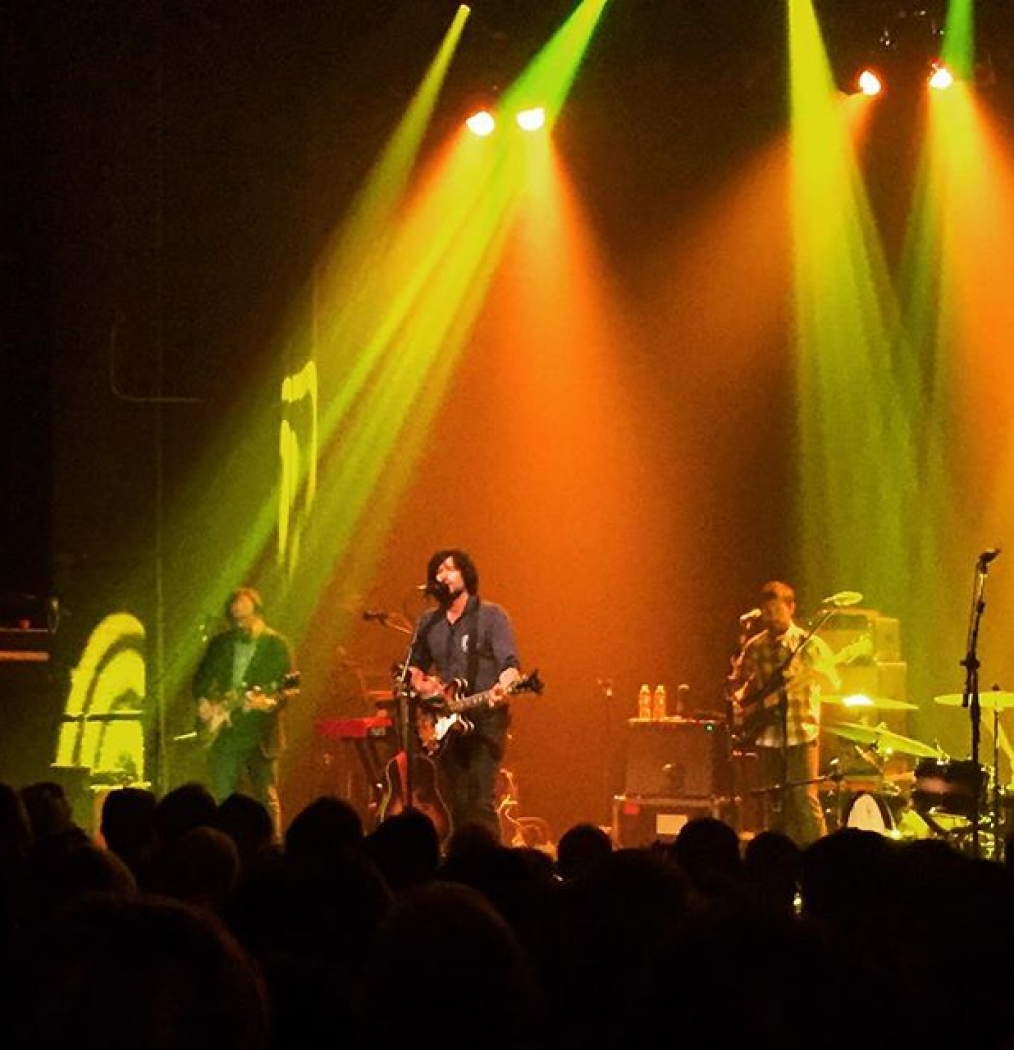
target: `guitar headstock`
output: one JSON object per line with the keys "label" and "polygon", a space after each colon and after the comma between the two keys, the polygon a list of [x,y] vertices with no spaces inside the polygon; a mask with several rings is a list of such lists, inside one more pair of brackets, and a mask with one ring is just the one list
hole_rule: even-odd
{"label": "guitar headstock", "polygon": [[541,694],[544,688],[544,684],[540,678],[537,669],[518,679],[512,685],[511,692],[531,692],[537,694]]}
{"label": "guitar headstock", "polygon": [[868,633],[862,635],[850,644],[844,646],[834,654],[835,663],[846,664],[859,658],[873,655],[874,649],[872,637]]}

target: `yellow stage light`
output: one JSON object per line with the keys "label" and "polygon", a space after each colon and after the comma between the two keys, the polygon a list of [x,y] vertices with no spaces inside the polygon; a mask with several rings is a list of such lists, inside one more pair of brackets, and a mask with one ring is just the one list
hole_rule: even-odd
{"label": "yellow stage light", "polygon": [[945,90],[953,85],[954,81],[953,75],[944,63],[937,61],[932,64],[928,84],[931,89],[938,90]]}
{"label": "yellow stage light", "polygon": [[496,122],[494,116],[489,110],[483,109],[474,113],[466,119],[465,123],[469,130],[475,135],[481,137],[489,136],[495,130]]}
{"label": "yellow stage light", "polygon": [[859,92],[870,97],[878,95],[883,91],[883,83],[881,77],[872,69],[868,67],[862,70],[858,76],[856,81]]}
{"label": "yellow stage light", "polygon": [[541,129],[545,125],[546,117],[545,109],[542,107],[532,107],[518,112],[516,116],[516,121],[518,125],[523,131],[530,132]]}

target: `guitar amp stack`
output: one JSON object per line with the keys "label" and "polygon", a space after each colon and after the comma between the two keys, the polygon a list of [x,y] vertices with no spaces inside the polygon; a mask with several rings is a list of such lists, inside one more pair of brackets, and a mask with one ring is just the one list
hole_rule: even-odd
{"label": "guitar amp stack", "polygon": [[612,837],[616,847],[641,846],[674,838],[688,821],[699,816],[713,816],[729,820],[732,815],[728,726],[720,719],[670,718],[652,720],[635,718],[628,719],[624,793],[613,797],[612,812]]}
{"label": "guitar amp stack", "polygon": [[[901,659],[901,635],[899,619],[882,615],[876,609],[853,607],[836,611],[822,627],[820,634],[834,653],[839,654],[866,643],[858,658],[838,664],[841,681],[840,695],[844,697],[858,694],[869,698],[870,706],[865,709],[851,709],[833,702],[824,703],[822,718],[825,725],[838,721],[866,722],[883,725],[892,732],[905,736],[913,735],[908,698],[907,663]],[[821,769],[827,769],[831,760],[837,758],[845,768],[855,760],[855,747],[824,729],[821,734]]]}

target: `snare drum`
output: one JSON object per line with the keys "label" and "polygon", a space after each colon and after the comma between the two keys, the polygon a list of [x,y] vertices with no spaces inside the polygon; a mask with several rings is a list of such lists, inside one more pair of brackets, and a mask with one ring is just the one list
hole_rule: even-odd
{"label": "snare drum", "polygon": [[916,767],[912,799],[917,811],[924,816],[930,813],[956,817],[971,818],[977,808],[982,811],[990,778],[990,769],[967,760],[922,759]]}

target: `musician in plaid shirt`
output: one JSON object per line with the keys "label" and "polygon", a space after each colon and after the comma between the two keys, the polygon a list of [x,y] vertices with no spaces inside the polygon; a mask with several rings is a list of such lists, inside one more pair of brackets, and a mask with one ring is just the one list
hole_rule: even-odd
{"label": "musician in plaid shirt", "polygon": [[778,789],[766,793],[767,826],[783,831],[804,847],[822,836],[827,830],[819,793],[820,690],[835,690],[841,685],[832,652],[822,637],[811,636],[794,621],[796,602],[794,588],[776,579],[763,585],[760,603],[760,630],[747,639],[734,662],[731,676],[732,696],[757,752],[758,772],[762,786]]}

